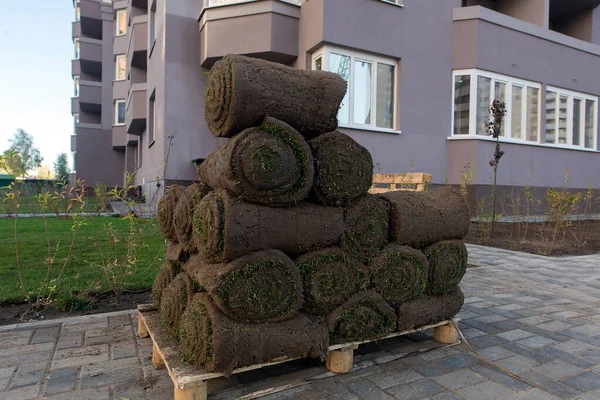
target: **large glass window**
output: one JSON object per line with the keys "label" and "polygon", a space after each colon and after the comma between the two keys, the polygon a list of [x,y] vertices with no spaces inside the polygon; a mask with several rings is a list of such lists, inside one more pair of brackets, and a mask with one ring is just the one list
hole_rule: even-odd
{"label": "large glass window", "polygon": [[393,131],[395,127],[396,106],[395,93],[396,81],[396,61],[371,55],[333,48],[326,46],[312,58],[312,67],[316,70],[327,70],[338,74],[348,82],[348,90],[342,101],[338,114],[339,125],[360,129],[372,129]]}
{"label": "large glass window", "polygon": [[123,98],[119,100],[115,100],[115,125],[121,125],[125,124],[125,108],[126,102]]}
{"label": "large glass window", "polygon": [[[540,115],[539,92],[542,88],[539,84],[510,77],[477,70],[454,71],[453,135],[469,135],[488,136],[485,124],[491,120],[490,108],[494,99],[506,102],[507,113],[502,123],[500,135],[518,141],[530,141],[537,142],[539,137]],[[472,93],[476,94],[474,99]]]}
{"label": "large glass window", "polygon": [[73,81],[74,79],[74,97],[78,97],[79,95],[79,83],[80,79],[79,76],[74,76]]}
{"label": "large glass window", "polygon": [[75,13],[75,21],[80,21],[80,1],[75,1],[74,5]]}
{"label": "large glass window", "polygon": [[75,59],[79,59],[80,57],[80,43],[78,39],[74,39],[74,55]]}
{"label": "large glass window", "polygon": [[596,111],[598,102],[598,97],[562,89],[552,87],[548,87],[546,91],[546,128],[545,143],[564,145],[575,147],[581,147],[589,149],[596,149],[597,115]]}
{"label": "large glass window", "polygon": [[115,23],[116,27],[116,36],[121,36],[126,34],[127,32],[127,11],[125,10],[118,10],[116,13],[116,19]]}
{"label": "large glass window", "polygon": [[116,56],[116,72],[115,79],[118,80],[125,80],[127,75],[126,56],[123,54],[121,54]]}

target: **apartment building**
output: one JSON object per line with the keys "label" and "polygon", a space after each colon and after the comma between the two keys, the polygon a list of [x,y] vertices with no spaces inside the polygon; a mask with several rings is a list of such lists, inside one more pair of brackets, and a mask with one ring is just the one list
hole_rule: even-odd
{"label": "apartment building", "polygon": [[[434,183],[459,184],[467,167],[473,175],[472,202],[488,193],[492,170],[489,165],[495,144],[484,130],[492,100],[504,100],[508,106],[501,139],[505,154],[498,172],[498,184],[506,188],[528,185],[542,193],[547,187],[599,188],[600,160],[598,137],[598,109],[600,57],[600,0],[165,0],[119,0],[110,4],[100,0],[80,0],[76,45],[80,55],[73,65],[87,70],[79,72],[79,100],[73,103],[79,117],[76,129],[76,176],[88,175],[105,180],[122,177],[125,171],[136,172],[136,182],[149,199],[171,182],[187,183],[196,178],[192,160],[204,159],[223,140],[212,137],[204,121],[203,97],[207,71],[218,59],[231,52],[275,61],[299,68],[324,69],[341,74],[350,87],[338,115],[340,128],[372,151],[376,172],[394,173],[412,170],[432,173]],[[84,83],[96,93],[92,107],[83,92]],[[84,29],[94,5],[98,21]],[[83,44],[104,49],[83,53]],[[564,183],[564,171],[569,170],[569,180]]]}

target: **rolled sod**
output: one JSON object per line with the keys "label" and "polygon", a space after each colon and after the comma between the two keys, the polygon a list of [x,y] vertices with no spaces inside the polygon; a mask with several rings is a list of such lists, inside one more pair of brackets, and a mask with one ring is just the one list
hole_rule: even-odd
{"label": "rolled sod", "polygon": [[313,158],[307,143],[297,131],[282,121],[267,117],[260,127],[249,128],[226,142],[209,155],[198,168],[201,180],[213,189],[224,188],[252,203],[275,205],[295,204],[307,196],[312,186],[314,171]]}
{"label": "rolled sod", "polygon": [[449,187],[443,187],[421,192],[395,191],[378,195],[392,205],[391,227],[392,239],[397,243],[419,248],[444,240],[461,239],[465,237],[470,227],[471,215],[468,205],[460,193]]}
{"label": "rolled sod", "polygon": [[325,315],[341,304],[352,295],[368,286],[370,279],[370,274],[364,265],[347,254],[340,248],[335,247],[312,252],[301,256],[295,261],[303,280],[304,294],[304,303],[303,310],[311,314]]}
{"label": "rolled sod", "polygon": [[181,316],[186,307],[188,302],[191,297],[191,290],[194,285],[187,273],[181,271],[163,291],[161,297],[159,311],[168,333],[175,337],[179,334],[179,326]]}
{"label": "rolled sod", "polygon": [[315,173],[313,189],[311,193],[312,197],[321,204],[343,206],[355,199],[366,194],[372,185],[373,167],[373,162],[370,152],[350,137],[336,130],[322,135],[308,142],[313,155],[315,166]]}
{"label": "rolled sod", "polygon": [[372,291],[358,293],[352,296],[341,305],[328,314],[327,321],[329,331],[336,342],[365,340],[381,338],[395,331],[397,323],[395,310],[378,294]]}
{"label": "rolled sod", "polygon": [[292,207],[271,207],[249,203],[225,190],[216,190],[206,195],[195,210],[193,220],[193,232],[196,246],[206,261],[213,263],[225,262],[247,254],[266,249],[278,249],[290,255],[297,255],[338,244],[346,228],[341,209],[308,203],[301,203]]}
{"label": "rolled sod", "polygon": [[389,234],[390,204],[373,195],[368,194],[357,201],[349,208],[345,211],[345,221],[348,227],[342,238],[341,246],[345,252],[363,263],[367,264],[388,244]]}
{"label": "rolled sod", "polygon": [[174,211],[180,196],[184,189],[182,186],[174,185],[167,188],[164,194],[158,204],[157,209],[157,221],[159,229],[165,238],[172,242],[177,242],[177,237],[173,223],[173,217]]}
{"label": "rolled sod", "polygon": [[181,243],[183,248],[188,251],[196,251],[192,235],[192,220],[194,207],[199,203],[202,198],[210,192],[210,188],[202,183],[194,183],[186,188],[180,195],[178,202],[174,210],[173,217],[173,226],[179,243]]}
{"label": "rolled sod", "polygon": [[207,371],[231,374],[234,369],[267,362],[281,357],[296,358],[304,358],[308,357],[324,359],[329,343],[329,337],[326,325],[323,321],[300,313],[284,322],[260,324],[246,324],[234,321],[222,313],[207,294],[200,293],[195,295],[182,317],[180,333],[180,348],[186,361],[202,365]]}
{"label": "rolled sod", "polygon": [[372,283],[375,290],[388,302],[393,305],[397,305],[414,299],[424,294],[427,282],[428,264],[427,258],[421,251],[405,246],[401,246],[397,244],[389,244],[378,256],[374,258],[369,267],[372,273]]}
{"label": "rolled sod", "polygon": [[228,263],[214,264],[208,264],[202,261],[201,256],[194,257],[185,265],[185,270],[198,281],[200,285],[209,292],[213,300],[223,313],[238,322],[251,323],[276,322],[285,320],[294,316],[303,305],[302,280],[297,267],[291,259],[279,250],[267,250],[240,257]]}
{"label": "rolled sod", "polygon": [[182,243],[176,242],[170,242],[167,246],[167,250],[165,255],[165,259],[169,261],[173,261],[186,262],[189,257],[189,252],[183,248]]}
{"label": "rolled sod", "polygon": [[427,291],[428,294],[437,295],[446,294],[455,291],[466,272],[468,255],[466,247],[460,240],[453,240],[451,241],[442,241],[426,247],[423,251],[428,260],[429,264]]}
{"label": "rolled sod", "polygon": [[404,303],[396,307],[398,319],[398,331],[402,331],[409,330],[445,321],[455,317],[462,308],[464,301],[464,295],[459,287],[455,291],[448,294],[436,296],[426,295],[412,301]]}
{"label": "rolled sod", "polygon": [[205,97],[205,116],[207,124],[214,136],[221,137],[231,137],[244,129],[258,125],[264,117],[270,116],[287,122],[307,138],[315,137],[325,132],[334,131],[337,127],[337,113],[347,89],[347,83],[339,75],[324,71],[313,71],[293,68],[277,63],[236,55],[228,55],[214,65],[208,75]]}
{"label": "rolled sod", "polygon": [[169,261],[165,261],[159,270],[153,284],[152,289],[152,294],[153,302],[157,308],[160,308],[161,297],[164,290],[170,284],[180,271],[181,267],[180,263],[176,262]]}

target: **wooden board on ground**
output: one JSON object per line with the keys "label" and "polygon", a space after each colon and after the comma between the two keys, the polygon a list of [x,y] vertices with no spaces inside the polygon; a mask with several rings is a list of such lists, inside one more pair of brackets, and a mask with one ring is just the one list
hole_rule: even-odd
{"label": "wooden board on ground", "polygon": [[[143,337],[151,337],[153,344],[152,360],[156,369],[165,368],[174,383],[174,400],[205,400],[208,394],[207,381],[222,377],[225,374],[208,372],[199,367],[184,363],[176,341],[169,336],[165,329],[159,314],[155,307],[151,305],[139,305],[138,310],[138,336]],[[331,372],[323,377],[330,377],[332,373],[343,373],[350,372],[353,366],[353,352],[360,344],[383,340],[429,329],[435,329],[434,337],[440,343],[452,345],[457,344],[455,325],[458,321],[458,317],[453,320],[450,320],[412,330],[394,333],[379,339],[336,344],[329,346],[328,353],[327,367]],[[251,399],[309,383],[315,379],[289,382],[283,385],[266,388],[262,388],[256,392],[230,398]],[[237,374],[294,360],[294,358],[282,358],[269,362],[236,369],[232,374]]]}
{"label": "wooden board on ground", "polygon": [[[426,184],[431,183],[432,177],[430,174],[424,173],[416,173],[413,172],[409,173],[387,174],[373,174],[373,185],[369,192],[373,194],[378,194],[396,190],[415,191],[424,191]],[[383,184],[386,187],[382,187]]]}

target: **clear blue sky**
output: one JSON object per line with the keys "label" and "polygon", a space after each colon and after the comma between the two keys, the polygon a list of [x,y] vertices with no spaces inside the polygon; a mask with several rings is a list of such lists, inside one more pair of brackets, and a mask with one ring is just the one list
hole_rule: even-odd
{"label": "clear blue sky", "polygon": [[0,16],[0,153],[9,147],[8,139],[12,137],[17,128],[21,128],[34,136],[34,143],[51,168],[59,153],[66,152],[71,161],[70,144],[70,136],[73,132],[73,120],[70,110],[70,100],[73,95],[73,83],[71,75],[71,60],[73,56],[73,47],[71,35],[71,24],[74,18],[72,0],[17,0],[15,1],[1,1]]}

